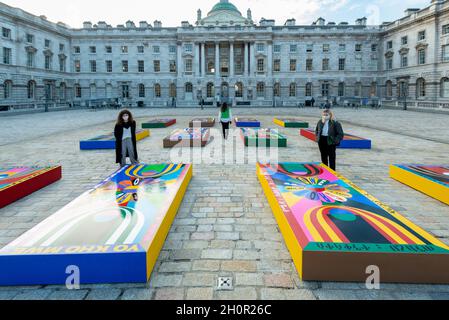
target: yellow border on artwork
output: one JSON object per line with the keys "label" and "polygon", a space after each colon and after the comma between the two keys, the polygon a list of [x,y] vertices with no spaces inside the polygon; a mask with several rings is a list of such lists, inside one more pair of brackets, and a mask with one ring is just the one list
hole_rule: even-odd
{"label": "yellow border on artwork", "polygon": [[282,234],[287,247],[293,260],[294,264],[301,279],[303,278],[303,262],[303,249],[297,240],[295,235],[282,209],[277,200],[275,195],[269,185],[268,181],[262,173],[262,169],[259,163],[257,165],[257,175],[266,196],[269,204],[272,209],[274,215],[279,227]]}
{"label": "yellow border on artwork", "polygon": [[136,141],[140,141],[148,137],[150,137],[150,130],[146,129],[136,133]]}
{"label": "yellow border on artwork", "polygon": [[344,182],[363,195],[397,219],[403,223],[408,227],[413,230],[432,244],[439,247],[449,250],[449,246],[448,246],[429,233],[406,218],[390,207],[362,189],[358,187],[353,183],[349,180],[331,169],[323,164],[319,165],[335,175]]}
{"label": "yellow border on artwork", "polygon": [[390,165],[390,176],[391,178],[400,182],[431,197],[436,199],[448,205],[449,205],[449,188],[431,180],[418,175],[398,167],[394,165]]}
{"label": "yellow border on artwork", "polygon": [[[53,167],[34,168],[41,170],[41,171],[33,173],[32,175],[25,178],[23,178],[15,182],[8,185],[1,189],[0,188],[0,192],[4,192],[3,191],[13,187],[31,179],[33,179],[37,177],[57,169],[60,168],[62,172],[62,167],[60,166],[51,166]],[[28,168],[33,169],[33,167],[15,167],[16,168]],[[14,169],[14,167],[13,168],[10,169]]]}
{"label": "yellow border on artwork", "polygon": [[159,256],[159,254],[165,242],[167,236],[180,206],[192,177],[193,173],[193,165],[189,165],[189,169],[186,173],[182,183],[162,222],[147,252],[146,258],[147,266],[147,278],[149,282],[151,274]]}
{"label": "yellow border on artwork", "polygon": [[281,119],[275,118],[274,118],[273,122],[277,125],[278,125],[285,128],[285,124],[286,126],[285,122],[280,120]]}

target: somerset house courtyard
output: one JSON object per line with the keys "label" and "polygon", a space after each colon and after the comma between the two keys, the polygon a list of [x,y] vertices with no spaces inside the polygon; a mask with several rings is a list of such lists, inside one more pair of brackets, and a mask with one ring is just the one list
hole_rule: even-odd
{"label": "somerset house courtyard", "polygon": [[288,11],[269,1],[207,0],[186,4],[169,0],[158,8],[134,8],[134,1],[123,11],[113,0],[103,12],[99,3],[88,10],[69,0],[71,13],[35,2],[6,0],[0,6],[0,300],[339,300],[449,300],[449,0],[385,2],[377,1],[330,1],[326,8],[319,1],[285,0]]}

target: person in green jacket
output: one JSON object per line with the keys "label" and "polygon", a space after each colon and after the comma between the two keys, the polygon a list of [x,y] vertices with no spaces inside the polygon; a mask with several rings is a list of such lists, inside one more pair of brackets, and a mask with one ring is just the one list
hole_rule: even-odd
{"label": "person in green jacket", "polygon": [[224,103],[223,103],[218,116],[219,122],[221,122],[223,130],[223,137],[226,141],[227,140],[229,131],[230,125],[232,122],[233,117],[232,116],[232,111],[231,109],[226,102]]}
{"label": "person in green jacket", "polygon": [[334,172],[336,169],[336,149],[344,138],[344,132],[342,126],[339,122],[335,120],[333,112],[327,109],[322,112],[322,119],[318,123],[316,129],[316,137],[319,147],[323,164],[330,167]]}

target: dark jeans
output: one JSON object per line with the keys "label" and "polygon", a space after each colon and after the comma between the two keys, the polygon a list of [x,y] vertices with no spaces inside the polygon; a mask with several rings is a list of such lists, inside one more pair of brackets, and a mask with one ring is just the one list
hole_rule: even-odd
{"label": "dark jeans", "polygon": [[326,137],[321,136],[319,142],[319,147],[321,154],[322,163],[328,166],[333,170],[336,171],[336,145],[328,145],[327,137]]}
{"label": "dark jeans", "polygon": [[227,139],[229,132],[230,122],[221,122],[223,130],[223,138],[226,139]]}

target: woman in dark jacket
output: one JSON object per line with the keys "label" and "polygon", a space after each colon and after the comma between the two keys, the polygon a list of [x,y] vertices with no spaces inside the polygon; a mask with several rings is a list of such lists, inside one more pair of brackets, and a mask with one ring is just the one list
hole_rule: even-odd
{"label": "woman in dark jacket", "polygon": [[126,166],[126,158],[129,157],[132,164],[138,164],[138,160],[136,132],[136,124],[130,111],[126,110],[122,110],[119,114],[116,125],[114,130],[114,134],[116,141],[116,163],[119,163],[122,167]]}
{"label": "woman in dark jacket", "polygon": [[322,163],[328,166],[335,171],[336,169],[336,149],[340,144],[344,137],[344,132],[342,127],[340,123],[334,119],[333,111],[328,110],[324,110],[322,114],[322,119],[318,123],[316,129],[316,138],[319,145],[320,153],[321,153]]}

